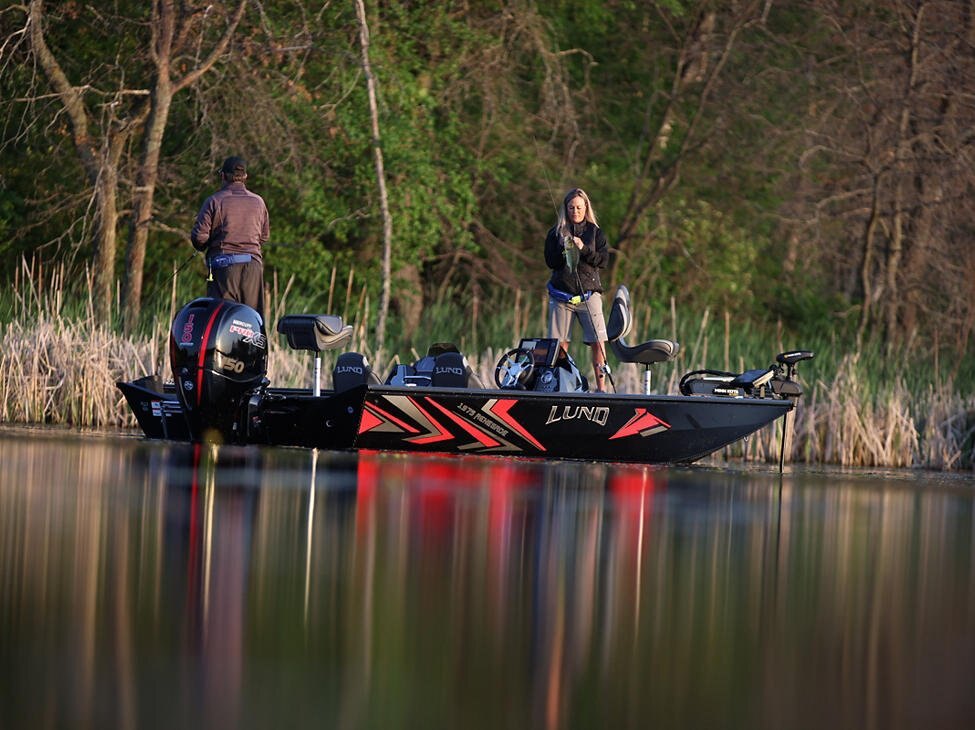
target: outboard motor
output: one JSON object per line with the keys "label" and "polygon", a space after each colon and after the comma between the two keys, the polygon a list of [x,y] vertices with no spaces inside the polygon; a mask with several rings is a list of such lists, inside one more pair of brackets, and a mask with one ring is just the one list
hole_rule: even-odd
{"label": "outboard motor", "polygon": [[191,437],[195,441],[239,442],[243,440],[249,399],[266,385],[268,345],[263,319],[253,308],[224,299],[200,298],[189,303],[178,312],[173,322],[170,337],[171,366],[179,400],[185,413]]}

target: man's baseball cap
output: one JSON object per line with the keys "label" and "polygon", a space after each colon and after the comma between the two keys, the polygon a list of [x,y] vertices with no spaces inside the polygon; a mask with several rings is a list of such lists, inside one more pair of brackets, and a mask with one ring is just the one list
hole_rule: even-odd
{"label": "man's baseball cap", "polygon": [[246,162],[243,158],[236,156],[232,156],[225,159],[221,168],[221,172],[227,174],[232,174],[238,172],[246,173]]}

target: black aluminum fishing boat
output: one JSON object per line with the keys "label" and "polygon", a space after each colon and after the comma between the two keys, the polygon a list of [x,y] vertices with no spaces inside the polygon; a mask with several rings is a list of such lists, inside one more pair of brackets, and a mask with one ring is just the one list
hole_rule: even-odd
{"label": "black aluminum fishing boat", "polygon": [[266,376],[267,340],[261,316],[245,305],[205,298],[194,300],[175,316],[170,341],[173,382],[166,385],[158,376],[118,383],[147,438],[296,446],[331,449],[360,449],[498,455],[646,463],[691,462],[740,440],[793,411],[802,390],[796,378],[797,363],[814,355],[807,351],[782,352],[771,367],[735,373],[706,370],[690,372],[681,379],[679,395],[650,395],[651,365],[673,359],[680,345],[668,340],[652,340],[631,346],[626,341],[631,325],[628,291],[620,286],[607,324],[611,345],[620,361],[645,366],[644,394],[593,394],[572,361],[552,339],[526,339],[498,361],[494,384],[486,388],[457,348],[441,342],[415,363],[398,365],[381,381],[361,354],[347,351],[336,358],[330,389],[320,390],[320,352],[340,348],[350,340],[353,329],[334,315],[288,315],[277,326],[292,348],[312,351],[316,359],[311,389],[271,388]]}

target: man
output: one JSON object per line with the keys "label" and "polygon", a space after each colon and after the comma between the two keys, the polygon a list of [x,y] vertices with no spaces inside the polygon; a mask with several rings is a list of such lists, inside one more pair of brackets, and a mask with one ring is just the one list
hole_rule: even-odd
{"label": "man", "polygon": [[246,163],[241,157],[231,156],[224,161],[220,171],[223,187],[205,200],[190,234],[192,244],[197,250],[206,251],[208,270],[207,296],[237,301],[251,307],[264,317],[264,293],[262,247],[269,239],[269,216],[264,200],[258,195],[245,189]]}

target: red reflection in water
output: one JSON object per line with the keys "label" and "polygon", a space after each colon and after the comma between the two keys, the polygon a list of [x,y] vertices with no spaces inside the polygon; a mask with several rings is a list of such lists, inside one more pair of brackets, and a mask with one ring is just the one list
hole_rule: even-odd
{"label": "red reflection in water", "polygon": [[[590,663],[593,643],[597,643],[597,605],[608,605],[615,613],[603,617],[603,630],[616,636],[619,619],[630,628],[638,622],[642,565],[654,495],[664,487],[648,467],[591,465],[555,467],[559,481],[552,483],[553,466],[507,459],[472,459],[413,456],[404,458],[362,453],[358,461],[357,542],[370,545],[379,539],[377,511],[406,515],[412,561],[417,565],[451,565],[440,582],[430,583],[449,596],[449,602],[463,607],[468,596],[481,596],[493,639],[489,641],[501,664],[512,661],[512,637],[523,637],[522,649],[529,651],[535,724],[554,728],[563,724],[574,685]],[[472,620],[471,616],[451,615],[448,620],[463,625]],[[456,563],[466,568],[458,573]]]}

